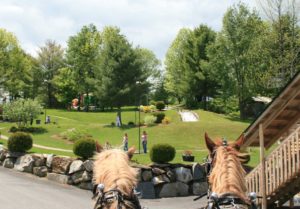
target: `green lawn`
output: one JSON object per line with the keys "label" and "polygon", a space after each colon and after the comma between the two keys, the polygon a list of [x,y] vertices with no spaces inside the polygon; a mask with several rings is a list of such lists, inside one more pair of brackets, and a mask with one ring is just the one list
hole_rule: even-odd
{"label": "green lawn", "polygon": [[[173,162],[182,162],[181,155],[182,151],[187,149],[193,151],[196,161],[202,162],[207,153],[204,141],[204,133],[207,132],[211,138],[224,137],[228,139],[235,140],[249,124],[249,122],[243,122],[227,118],[226,116],[201,110],[196,110],[200,120],[196,122],[185,123],[180,121],[180,117],[175,110],[169,110],[164,113],[171,119],[171,123],[167,125],[158,125],[150,127],[140,127],[141,134],[145,130],[148,134],[148,150],[153,144],[162,143],[168,143],[176,148],[176,156]],[[134,145],[138,150],[139,146],[139,131],[138,127],[131,127],[125,126],[124,128],[112,127],[110,122],[115,122],[116,112],[78,112],[62,110],[48,109],[47,113],[56,124],[46,124],[36,125],[47,129],[46,133],[33,135],[34,143],[41,145],[66,149],[72,149],[72,145],[69,141],[60,139],[57,135],[69,129],[74,128],[88,132],[103,145],[107,140],[114,146],[121,146],[124,133],[128,133],[129,139],[129,146]],[[134,122],[138,122],[138,113],[127,107],[122,113],[122,118],[124,125],[130,121]],[[133,159],[140,163],[150,163],[149,154],[136,154]],[[5,135],[9,136],[8,128],[16,124],[8,123],[0,123],[0,131]],[[72,154],[33,148],[31,152],[53,153],[63,155],[72,155]],[[252,165],[256,164],[259,160],[254,156],[250,163]],[[141,121],[145,117],[145,113],[141,113]],[[40,115],[43,122],[45,115]],[[255,149],[253,154],[257,155]],[[2,140],[0,141],[6,143]]]}

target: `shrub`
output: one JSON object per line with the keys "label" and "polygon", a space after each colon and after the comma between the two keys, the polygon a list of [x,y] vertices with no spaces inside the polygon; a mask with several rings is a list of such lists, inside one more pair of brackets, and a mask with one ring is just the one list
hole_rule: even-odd
{"label": "shrub", "polygon": [[164,119],[162,121],[163,124],[169,124],[171,121],[169,117],[164,117]]}
{"label": "shrub", "polygon": [[161,112],[156,112],[158,113],[153,113],[153,116],[157,117],[156,118],[155,124],[156,123],[161,123],[164,118],[165,118],[165,114]]}
{"label": "shrub", "polygon": [[20,127],[18,128],[14,126],[12,126],[9,131],[13,133],[20,131],[18,132],[34,133],[44,133],[48,131],[44,128],[40,127]]}
{"label": "shrub", "polygon": [[152,162],[162,163],[166,163],[173,160],[175,156],[176,152],[174,147],[168,144],[157,144],[153,146],[150,151],[150,157]]}
{"label": "shrub", "polygon": [[128,126],[134,126],[136,124],[134,122],[130,121],[128,122]]}
{"label": "shrub", "polygon": [[90,139],[80,139],[75,142],[73,146],[73,150],[74,154],[83,158],[83,159],[87,159],[93,156],[94,153],[96,149],[96,144],[94,140]]}
{"label": "shrub", "polygon": [[18,128],[14,126],[12,126],[9,130],[9,132],[14,133],[18,131]]}
{"label": "shrub", "polygon": [[77,129],[75,128],[71,128],[73,129],[69,129],[66,131],[61,133],[60,135],[61,137],[70,141],[74,142],[80,139],[87,139],[92,137],[91,135],[82,130]]}
{"label": "shrub", "polygon": [[32,138],[29,134],[22,132],[18,132],[14,133],[9,137],[7,145],[8,146],[8,150],[12,152],[25,152],[32,148],[32,144],[33,144]]}
{"label": "shrub", "polygon": [[165,108],[165,103],[162,101],[158,101],[156,104],[156,108],[161,111],[162,110]]}
{"label": "shrub", "polygon": [[156,117],[152,115],[147,115],[149,116],[145,116],[144,121],[145,125],[150,126],[155,124],[155,121],[158,119]]}
{"label": "shrub", "polygon": [[111,126],[114,127],[115,126],[115,122],[111,122]]}

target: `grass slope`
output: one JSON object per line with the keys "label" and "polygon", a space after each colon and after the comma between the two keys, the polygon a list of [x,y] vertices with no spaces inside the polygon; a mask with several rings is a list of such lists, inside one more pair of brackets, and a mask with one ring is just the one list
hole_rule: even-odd
{"label": "grass slope", "polygon": [[[207,154],[207,150],[205,146],[204,137],[204,133],[207,132],[211,138],[221,137],[225,137],[230,140],[235,140],[249,124],[249,122],[243,122],[234,120],[222,115],[201,110],[196,110],[200,120],[196,122],[185,123],[180,121],[180,116],[174,109],[163,112],[171,119],[171,123],[167,125],[158,125],[150,127],[141,127],[141,133],[145,130],[148,134],[148,151],[154,144],[161,143],[168,143],[176,148],[176,156],[173,162],[182,162],[181,155],[184,150],[191,150],[195,156],[195,161],[202,162]],[[129,146],[135,146],[138,151],[139,145],[139,131],[138,127],[130,127],[125,125],[123,128],[114,127],[110,126],[111,122],[115,122],[116,112],[77,112],[51,109],[47,111],[47,115],[50,115],[52,122],[56,121],[56,124],[46,124],[36,125],[47,129],[46,133],[33,135],[34,143],[41,145],[66,149],[72,149],[72,143],[65,140],[60,139],[57,135],[69,129],[74,128],[86,131],[102,144],[107,141],[114,146],[121,146],[124,133],[127,133],[129,137]],[[123,124],[127,124],[130,121],[138,123],[138,113],[127,107],[122,113]],[[133,159],[140,163],[150,163],[149,154],[136,154]],[[0,123],[0,131],[5,135],[9,135],[8,128],[16,124],[6,123]],[[41,149],[33,148],[32,152],[54,153],[56,154],[69,155],[72,153],[65,153]],[[257,158],[254,156],[254,160],[249,163],[253,165],[257,163]],[[141,112],[141,122],[146,114]],[[44,119],[44,115],[41,115],[42,122]],[[140,148],[142,152],[142,146]]]}

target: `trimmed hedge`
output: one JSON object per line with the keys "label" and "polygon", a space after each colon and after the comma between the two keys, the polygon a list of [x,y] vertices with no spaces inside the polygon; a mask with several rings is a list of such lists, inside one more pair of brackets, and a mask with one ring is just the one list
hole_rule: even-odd
{"label": "trimmed hedge", "polygon": [[162,101],[158,101],[156,104],[156,108],[161,111],[162,110],[165,108],[165,103]]}
{"label": "trimmed hedge", "polygon": [[156,117],[156,119],[155,123],[162,123],[162,121],[165,117],[165,113],[161,112],[158,112],[151,114]]}
{"label": "trimmed hedge", "polygon": [[22,132],[17,132],[15,133],[14,133],[9,137],[7,145],[8,146],[8,150],[12,152],[25,152],[32,148],[33,142],[32,138],[29,134]]}
{"label": "trimmed hedge", "polygon": [[176,152],[175,148],[172,146],[168,144],[157,144],[153,146],[150,151],[150,158],[152,162],[161,163],[166,163],[171,161],[174,159]]}
{"label": "trimmed hedge", "polygon": [[90,139],[80,139],[75,142],[73,146],[73,150],[74,154],[78,156],[84,158],[82,159],[87,159],[93,156],[95,151],[96,151],[96,144],[94,140]]}

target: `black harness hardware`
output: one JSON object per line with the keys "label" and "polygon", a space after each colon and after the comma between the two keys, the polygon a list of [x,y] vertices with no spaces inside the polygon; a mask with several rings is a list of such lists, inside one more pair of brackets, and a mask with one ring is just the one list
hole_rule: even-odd
{"label": "black harness hardware", "polygon": [[131,202],[134,205],[135,209],[141,209],[141,207],[137,196],[134,192],[134,188],[132,191],[132,197],[125,195],[119,190],[117,189],[112,189],[105,192],[104,191],[104,185],[102,184],[98,184],[100,185],[95,186],[93,191],[94,193],[93,199],[96,199],[96,203],[95,204],[94,209],[103,209],[105,205],[110,204],[111,204],[116,201],[117,201],[117,209],[121,209],[123,204],[124,205],[125,205],[125,201]]}

